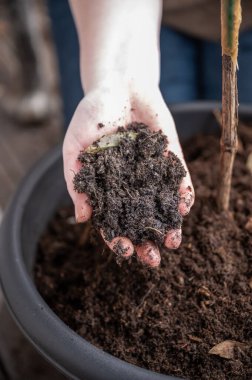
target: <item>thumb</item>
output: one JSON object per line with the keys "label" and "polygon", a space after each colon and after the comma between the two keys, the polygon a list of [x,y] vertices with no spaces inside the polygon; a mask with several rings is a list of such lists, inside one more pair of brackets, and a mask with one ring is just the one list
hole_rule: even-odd
{"label": "thumb", "polygon": [[73,201],[73,202],[75,206],[75,215],[76,221],[77,223],[81,223],[85,222],[91,218],[92,212],[92,208],[90,205],[88,196],[85,194],[79,194],[77,193],[74,198]]}
{"label": "thumb", "polygon": [[68,191],[71,198],[74,204],[75,208],[75,216],[78,223],[84,222],[90,219],[92,214],[92,208],[90,205],[89,199],[87,195],[82,193],[77,193],[74,189],[73,181],[75,174],[80,170],[80,164],[77,159],[81,147],[77,147],[77,149],[73,149],[69,148],[68,141],[67,143],[66,138],[63,147],[63,153],[64,171],[64,175]]}

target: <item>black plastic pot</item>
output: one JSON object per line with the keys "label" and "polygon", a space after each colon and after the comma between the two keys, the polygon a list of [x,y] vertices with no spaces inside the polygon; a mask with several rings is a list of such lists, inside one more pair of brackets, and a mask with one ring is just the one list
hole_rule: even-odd
{"label": "black plastic pot", "polygon": [[[61,150],[59,146],[40,161],[23,181],[5,215],[0,234],[0,274],[2,287],[9,309],[20,328],[37,349],[55,366],[71,379],[100,380],[169,380],[178,378],[162,375],[131,365],[112,356],[95,347],[86,341],[69,328],[57,317],[40,296],[34,285],[32,271],[38,238],[57,207],[61,204],[69,201],[63,177]],[[214,103],[178,105],[172,110],[181,138],[187,138],[200,131],[208,132],[218,128],[212,112],[218,105]],[[240,107],[240,113],[243,118],[252,120],[252,110],[248,107]]]}

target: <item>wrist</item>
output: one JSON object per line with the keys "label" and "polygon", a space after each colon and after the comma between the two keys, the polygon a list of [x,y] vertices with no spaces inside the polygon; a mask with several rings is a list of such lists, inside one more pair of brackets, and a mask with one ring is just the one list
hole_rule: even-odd
{"label": "wrist", "polygon": [[107,72],[102,79],[98,78],[91,83],[85,87],[85,96],[95,92],[104,93],[112,92],[115,94],[119,93],[123,93],[127,94],[127,97],[130,98],[137,96],[144,95],[149,98],[154,97],[161,96],[158,80],[147,78],[142,76],[134,76],[133,74],[113,71],[114,72]]}
{"label": "wrist", "polygon": [[110,85],[111,80],[115,79],[117,86],[124,85],[139,87],[158,87],[160,78],[160,54],[157,36],[153,33],[145,37],[142,35],[134,35],[133,33],[126,36],[118,36],[118,41],[113,43],[110,38],[110,46],[105,46],[96,53],[93,58],[91,65],[89,59],[83,54],[81,58],[81,75],[84,92],[87,93],[104,84]]}

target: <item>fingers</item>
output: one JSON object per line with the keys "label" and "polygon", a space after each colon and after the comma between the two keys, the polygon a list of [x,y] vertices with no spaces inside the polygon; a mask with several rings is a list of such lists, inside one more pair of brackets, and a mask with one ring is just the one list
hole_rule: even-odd
{"label": "fingers", "polygon": [[174,230],[170,230],[166,235],[164,243],[165,247],[169,248],[170,249],[177,249],[181,243],[182,239],[182,230],[180,229],[172,229]]}
{"label": "fingers", "polygon": [[[158,248],[152,241],[147,241],[140,245],[135,246],[135,249],[138,259],[141,263],[153,268],[160,265],[161,258],[160,253]],[[110,242],[105,239],[103,231],[100,232],[105,242],[111,250],[121,257],[128,258],[133,255],[134,251],[134,247],[132,243],[128,238],[124,237],[116,237]],[[182,237],[182,233],[181,229],[174,229],[176,230],[171,230],[167,233],[164,244],[167,248],[172,249],[177,249],[181,243]]]}
{"label": "fingers", "polygon": [[194,202],[195,197],[193,188],[189,174],[187,174],[187,176],[183,179],[179,190],[180,196],[179,211],[182,216],[184,216],[188,214]]}
{"label": "fingers", "polygon": [[146,241],[146,242],[142,244],[135,247],[136,252],[138,258],[140,262],[150,267],[154,268],[159,266],[161,260],[160,253],[158,248],[154,243],[150,241]]}
{"label": "fingers", "polygon": [[133,255],[134,251],[134,249],[133,245],[129,239],[125,237],[115,237],[112,241],[108,241],[105,239],[103,231],[101,229],[101,234],[105,242],[112,251],[117,255],[124,258],[128,258]]}
{"label": "fingers", "polygon": [[152,242],[148,241],[140,245],[134,247],[132,243],[128,238],[124,237],[116,237],[110,242],[105,239],[103,231],[101,230],[101,234],[105,242],[112,251],[117,255],[124,258],[128,258],[132,256],[135,250],[138,258],[140,262],[150,267],[158,267],[160,263],[161,259],[158,247]]}

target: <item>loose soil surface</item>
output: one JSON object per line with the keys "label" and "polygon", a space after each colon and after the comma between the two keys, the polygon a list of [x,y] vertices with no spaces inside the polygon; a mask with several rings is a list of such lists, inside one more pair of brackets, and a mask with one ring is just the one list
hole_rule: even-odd
{"label": "loose soil surface", "polygon": [[[138,134],[134,139],[127,137],[122,138],[118,146],[104,149],[94,153],[81,152],[78,159],[82,164],[80,171],[75,175],[74,182],[75,191],[88,193],[93,210],[92,220],[94,225],[98,230],[102,229],[106,239],[110,241],[117,236],[127,236],[135,245],[150,239],[162,246],[166,234],[168,230],[181,227],[182,218],[178,211],[179,196],[178,189],[186,172],[177,156],[170,151],[165,158],[164,153],[167,147],[167,138],[160,132],[150,132],[145,125],[140,123],[131,123],[126,130]],[[119,132],[125,132],[124,128],[120,128]]]}
{"label": "loose soil surface", "polygon": [[252,129],[241,127],[239,150],[235,164],[230,215],[218,214],[215,203],[219,160],[219,140],[214,137],[195,137],[184,147],[196,192],[196,202],[189,216],[185,219],[183,227],[183,242],[177,251],[163,249],[161,267],[151,270],[140,265],[135,258],[118,266],[112,255],[97,238],[88,239],[90,226],[74,225],[73,209],[61,208],[40,240],[35,268],[35,278],[38,289],[48,304],[63,321],[80,335],[98,347],[128,362],[159,372],[193,380],[252,380],[252,221]]}

